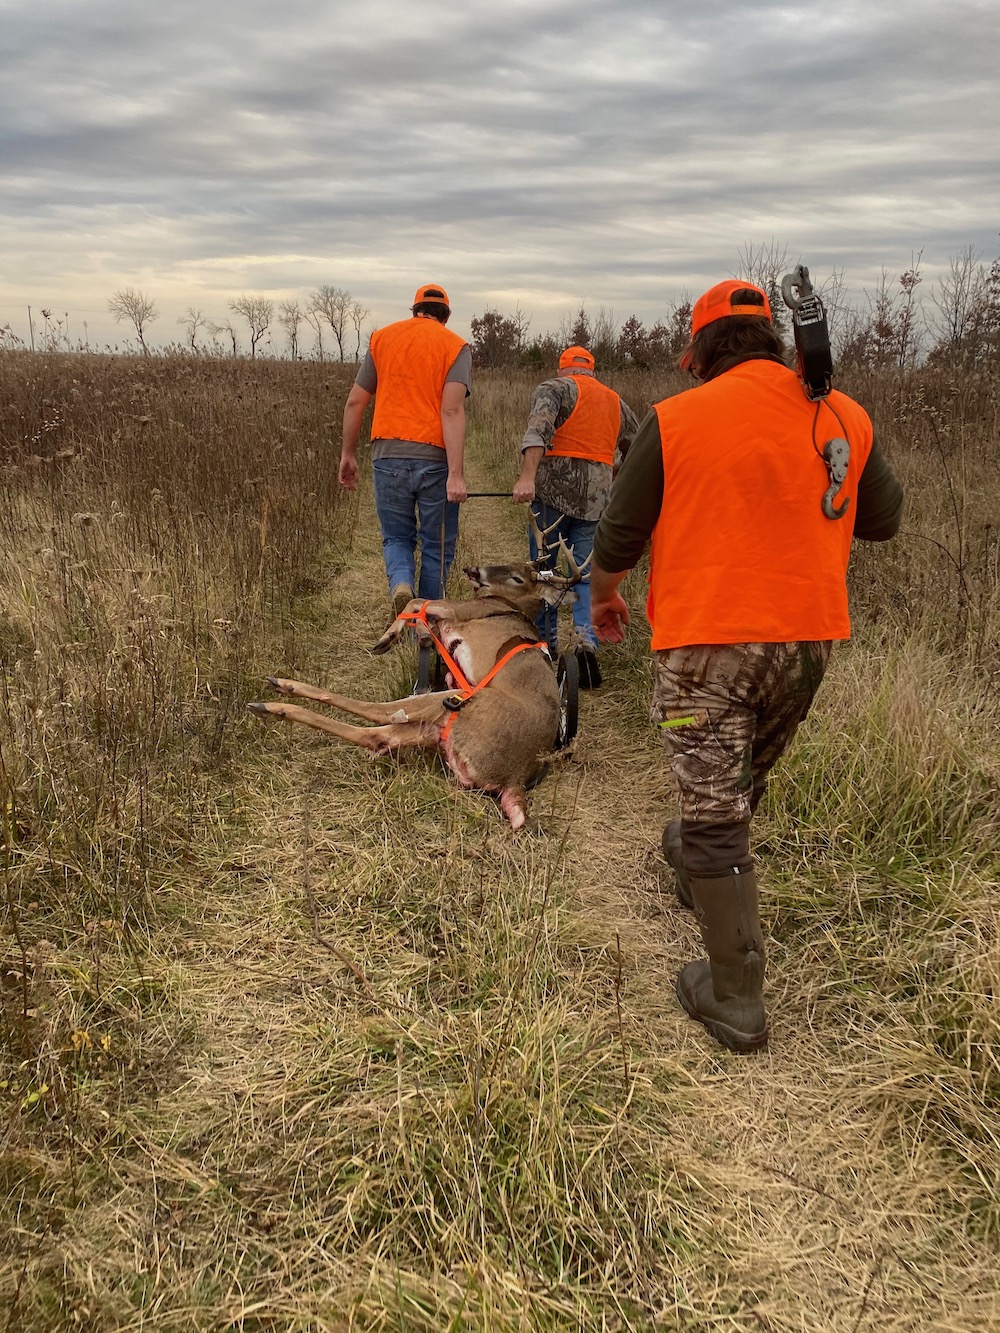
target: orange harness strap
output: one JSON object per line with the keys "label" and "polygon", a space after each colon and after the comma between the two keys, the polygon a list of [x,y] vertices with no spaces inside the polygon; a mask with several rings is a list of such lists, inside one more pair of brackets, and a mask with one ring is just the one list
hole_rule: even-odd
{"label": "orange harness strap", "polygon": [[457,686],[456,697],[445,702],[451,711],[441,734],[442,741],[447,740],[456,716],[461,707],[491,682],[512,657],[523,651],[531,649],[540,649],[548,653],[548,645],[542,640],[517,644],[498,660],[480,682],[473,684],[468,681],[458,664],[435,633],[426,618],[426,600],[417,612],[401,613],[400,619],[415,624],[422,624],[433,640]]}

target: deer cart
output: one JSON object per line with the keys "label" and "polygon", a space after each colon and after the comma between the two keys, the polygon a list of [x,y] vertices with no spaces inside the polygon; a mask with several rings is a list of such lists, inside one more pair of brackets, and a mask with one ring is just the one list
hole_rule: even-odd
{"label": "deer cart", "polygon": [[[575,646],[565,651],[557,652],[553,663],[559,689],[559,719],[554,749],[561,750],[569,746],[577,734],[579,711],[579,666]],[[425,642],[419,646],[418,671],[414,693],[424,693],[446,688],[446,667],[433,642]],[[510,498],[510,492],[469,492],[469,498]]]}

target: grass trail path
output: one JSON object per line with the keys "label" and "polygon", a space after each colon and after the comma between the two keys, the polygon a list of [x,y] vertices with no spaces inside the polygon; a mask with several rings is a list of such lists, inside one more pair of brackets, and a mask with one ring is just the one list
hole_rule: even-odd
{"label": "grass trail path", "polygon": [[[646,721],[648,673],[637,585],[631,649],[604,653],[606,686],[581,698],[579,744],[531,796],[537,832],[514,839],[490,798],[454,790],[436,763],[417,757],[381,762],[290,726],[270,725],[262,769],[240,781],[234,824],[209,831],[202,876],[177,905],[185,923],[163,960],[179,1019],[177,1074],[155,1103],[130,1111],[113,1194],[63,1246],[98,1291],[141,1286],[144,1312],[116,1325],[136,1329],[511,1329],[912,1330],[971,1333],[1000,1327],[994,1253],[967,1225],[968,1186],[955,1161],[925,1141],[918,1118],[901,1113],[921,1071],[899,1059],[911,1033],[890,1011],[875,1029],[867,1006],[834,987],[836,939],[773,941],[768,980],[772,1046],[756,1059],[724,1054],[676,1007],[673,976],[699,949],[695,924],[658,885],[655,851],[664,819],[674,810],[663,757]],[[302,659],[273,669],[374,698],[405,691],[412,664],[367,656],[388,611],[368,482],[333,542],[338,571],[297,632]],[[520,551],[520,517],[498,499],[467,504],[459,561]],[[763,915],[776,914],[764,863]]]}

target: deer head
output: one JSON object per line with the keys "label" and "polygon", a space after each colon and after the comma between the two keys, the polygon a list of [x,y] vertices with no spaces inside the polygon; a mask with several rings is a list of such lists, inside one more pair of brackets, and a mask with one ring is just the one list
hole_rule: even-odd
{"label": "deer head", "polygon": [[[541,604],[556,605],[564,600],[576,596],[570,590],[579,577],[561,575],[554,570],[542,568],[542,560],[528,562],[467,567],[463,571],[477,595],[498,596],[523,607],[524,613],[531,619]],[[537,603],[535,612],[528,610],[527,603]]]}
{"label": "deer head", "polygon": [[[535,560],[526,562],[468,567],[463,570],[477,594],[494,594],[519,603],[533,601],[550,605],[569,604],[576,598],[571,589],[584,578],[591,556],[581,566],[575,560],[572,552],[561,537],[554,552],[547,539],[557,524],[541,530],[533,513],[528,516],[539,554]],[[561,558],[565,561],[566,573],[561,573],[557,567]]]}

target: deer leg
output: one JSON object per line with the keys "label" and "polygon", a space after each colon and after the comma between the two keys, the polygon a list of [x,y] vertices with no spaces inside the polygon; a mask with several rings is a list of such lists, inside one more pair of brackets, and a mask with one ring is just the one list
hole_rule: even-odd
{"label": "deer leg", "polygon": [[444,701],[455,696],[455,690],[440,691],[387,702],[372,702],[355,699],[329,692],[305,683],[281,678],[268,678],[268,683],[279,693],[331,706],[358,717],[378,723],[427,721],[437,718],[442,714]]}
{"label": "deer leg", "polygon": [[419,612],[425,606],[425,618],[433,622],[448,616],[454,611],[455,603],[442,600],[432,600],[425,603],[425,599],[414,598],[405,606],[400,614],[390,625],[370,651],[376,655],[383,655],[396,643],[405,631],[412,628],[421,642],[430,640],[427,627],[406,618],[409,614]]}
{"label": "deer leg", "polygon": [[297,705],[270,703],[248,703],[247,708],[257,715],[295,722],[315,729],[370,750],[375,755],[410,747],[437,750],[440,742],[439,726],[427,721],[397,722],[375,727],[356,726],[333,719]]}
{"label": "deer leg", "polygon": [[527,797],[524,787],[517,785],[503,788],[499,794],[499,803],[504,814],[507,818],[513,831],[519,831],[527,823]]}

